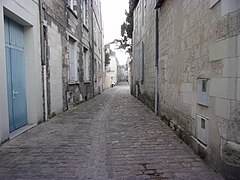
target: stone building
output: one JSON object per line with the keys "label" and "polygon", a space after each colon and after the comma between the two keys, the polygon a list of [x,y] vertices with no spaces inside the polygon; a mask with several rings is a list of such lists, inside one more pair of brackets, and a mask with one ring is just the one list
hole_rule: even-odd
{"label": "stone building", "polygon": [[118,82],[118,67],[119,63],[117,57],[116,58],[116,53],[110,49],[110,44],[106,45],[105,45],[109,54],[110,54],[109,59],[110,57],[110,62],[108,66],[106,68],[106,75],[105,75],[106,77],[104,83],[104,89],[106,89],[112,86],[110,85],[113,83],[117,84]]}
{"label": "stone building", "polygon": [[124,81],[128,81],[128,71],[127,64],[123,64],[125,65],[118,65],[118,82]]}
{"label": "stone building", "polygon": [[103,31],[102,13],[101,10],[101,1],[99,0],[92,0],[92,20],[91,18],[92,24],[93,48],[94,56],[93,54],[94,64],[94,94],[98,94],[102,92],[103,90],[103,72],[105,68],[104,64],[104,60],[103,56],[104,52]]}
{"label": "stone building", "polygon": [[0,50],[2,54],[0,65],[0,75],[1,79],[0,84],[0,144],[20,132],[28,129],[42,121],[52,117],[88,99],[93,97],[102,91],[103,53],[103,33],[100,0],[28,0],[27,2],[20,0],[2,0],[0,3],[0,24],[5,28],[0,28]]}
{"label": "stone building", "polygon": [[1,54],[0,61],[0,135],[0,143],[1,143],[16,135],[23,127],[25,130],[37,124],[42,120],[43,102],[42,97],[41,62],[40,39],[39,8],[38,0],[31,0],[25,1],[17,0],[13,1],[5,0],[0,0],[0,50]]}
{"label": "stone building", "polygon": [[131,63],[132,94],[138,98],[158,114],[169,126],[173,128],[180,137],[211,165],[218,169],[227,179],[240,179],[240,164],[240,62],[239,58],[240,52],[240,1],[236,0],[203,0],[189,1],[181,0],[177,1],[171,0],[143,1],[134,0],[133,60]]}
{"label": "stone building", "polygon": [[44,43],[46,47],[46,70],[47,108],[48,116],[51,117],[78,104],[82,101],[86,100],[101,92],[102,80],[102,43],[103,35],[102,30],[101,5],[99,0],[51,0],[53,1],[43,0],[43,9]]}

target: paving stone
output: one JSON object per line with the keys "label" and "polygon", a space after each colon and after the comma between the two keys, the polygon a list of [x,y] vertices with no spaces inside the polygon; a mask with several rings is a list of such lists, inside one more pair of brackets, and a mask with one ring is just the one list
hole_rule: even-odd
{"label": "paving stone", "polygon": [[12,140],[5,143],[0,146],[0,179],[18,179],[25,180],[29,179],[33,180],[44,179],[100,179],[104,180],[109,179],[114,180],[119,179],[123,180],[163,179],[214,179],[219,180],[223,178],[211,169],[197,156],[193,153],[191,149],[178,138],[173,131],[158,118],[154,113],[135,98],[129,94],[129,87],[124,84],[120,85],[110,89],[90,100],[37,126]]}

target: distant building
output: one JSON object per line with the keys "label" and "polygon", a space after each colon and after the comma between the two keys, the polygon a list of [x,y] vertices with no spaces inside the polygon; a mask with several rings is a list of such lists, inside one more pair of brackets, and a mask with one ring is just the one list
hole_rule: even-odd
{"label": "distant building", "polygon": [[128,79],[128,70],[127,65],[118,65],[118,82],[125,81],[129,80]]}
{"label": "distant building", "polygon": [[117,58],[114,52],[113,51],[109,51],[110,53],[110,63],[106,68],[106,77],[104,85],[105,83],[105,89],[111,87],[111,85],[112,83],[117,84],[118,82],[118,65],[119,63]]}
{"label": "distant building", "polygon": [[176,133],[202,157],[221,172],[228,179],[240,179],[240,96],[240,62],[239,58],[240,54],[240,23],[239,19],[240,9],[240,0],[200,0],[190,1],[180,0],[176,1],[170,0],[144,1],[134,0],[134,8],[133,55],[133,59],[131,63],[131,93],[148,106],[176,131]]}

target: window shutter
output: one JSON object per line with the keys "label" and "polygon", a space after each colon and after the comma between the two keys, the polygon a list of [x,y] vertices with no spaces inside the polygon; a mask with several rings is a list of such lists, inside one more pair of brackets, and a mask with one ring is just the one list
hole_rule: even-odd
{"label": "window shutter", "polygon": [[86,10],[85,14],[86,12],[85,17],[85,24],[88,25],[88,0],[86,0]]}
{"label": "window shutter", "polygon": [[84,11],[83,6],[84,1],[82,0],[80,4],[81,12],[80,10],[81,14],[81,18],[83,21],[83,15]]}
{"label": "window shutter", "polygon": [[77,61],[75,48],[74,45],[75,47],[75,42],[71,41],[69,41],[69,81],[75,81],[79,80],[77,78]]}
{"label": "window shutter", "polygon": [[73,11],[77,16],[77,0],[73,0]]}

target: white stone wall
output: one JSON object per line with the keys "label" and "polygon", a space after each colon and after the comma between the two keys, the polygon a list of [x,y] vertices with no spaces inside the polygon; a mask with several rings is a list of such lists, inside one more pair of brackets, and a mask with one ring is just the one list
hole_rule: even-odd
{"label": "white stone wall", "polygon": [[[5,0],[0,0],[0,27],[4,27],[4,15],[10,18],[18,23],[24,27],[24,41],[25,69],[26,87],[27,109],[28,124],[36,124],[43,119],[43,114],[42,86],[41,75],[41,68],[40,39],[38,1],[28,0],[30,1],[25,1],[17,0],[13,1]],[[8,104],[7,95],[7,87],[6,66],[5,49],[5,45],[4,28],[0,28],[0,50],[1,54],[0,61],[0,122],[0,143],[6,140],[9,136]]]}
{"label": "white stone wall", "polygon": [[63,108],[63,94],[62,90],[63,86],[62,79],[62,52],[61,35],[58,31],[58,29],[57,25],[52,22],[51,21],[51,26],[48,26],[48,40],[49,52],[50,56],[49,59],[50,77],[49,84],[50,82],[51,106],[51,114],[55,112],[56,114],[62,112]]}
{"label": "white stone wall", "polygon": [[113,76],[112,81],[116,83],[118,82],[117,74],[118,76],[118,70],[117,66],[118,66],[117,60],[115,56],[111,56],[110,59],[111,59],[110,62],[109,66],[107,68],[107,73],[111,75],[112,78]]}
{"label": "white stone wall", "polygon": [[[133,43],[133,61],[132,63],[135,69],[132,73],[133,77],[133,83],[135,87],[136,83],[137,81],[140,88],[141,94],[146,94],[152,99],[154,99],[155,83],[155,11],[153,11],[155,5],[155,1],[140,1],[134,11],[134,20]],[[142,72],[142,58],[144,58],[144,73]],[[142,51],[142,42],[144,45],[144,54]],[[145,78],[141,78],[143,73]]]}
{"label": "white stone wall", "polygon": [[[208,161],[219,168],[225,151],[225,145],[235,143],[237,148],[240,143],[240,125],[239,121],[240,113],[240,81],[239,77],[240,63],[239,54],[240,40],[239,36],[240,28],[240,5],[238,0],[229,1],[227,0],[211,0],[181,1],[165,0],[159,11],[159,73],[158,82],[159,80],[160,110],[161,116],[166,118],[170,123],[172,127],[178,127],[183,132],[186,142],[195,147],[194,142],[206,148]],[[139,43],[143,40],[145,45],[145,52],[144,83],[140,85],[140,92],[154,97],[155,86],[155,43],[156,39],[155,34],[155,1],[146,1],[145,14],[145,23],[144,28],[139,28],[139,22],[141,18],[140,0],[134,11],[133,61],[132,75],[134,83],[140,80],[141,66],[141,51]],[[197,103],[197,79],[202,78],[208,79],[209,99],[208,105],[201,105]],[[206,133],[207,142],[206,146],[197,140],[197,115],[207,118],[209,132]],[[232,157],[228,157],[226,162],[235,164],[230,162]],[[143,102],[147,104],[146,97],[143,97]],[[132,88],[136,88],[134,84]]]}
{"label": "white stone wall", "polygon": [[94,79],[95,83],[94,85],[96,95],[97,93],[101,93],[103,89],[103,65],[104,67],[103,60],[103,27],[102,22],[101,5],[101,1],[99,0],[95,0],[94,2],[93,0],[93,5],[92,9],[93,13],[93,30],[94,44],[94,55],[95,61],[94,66]]}

